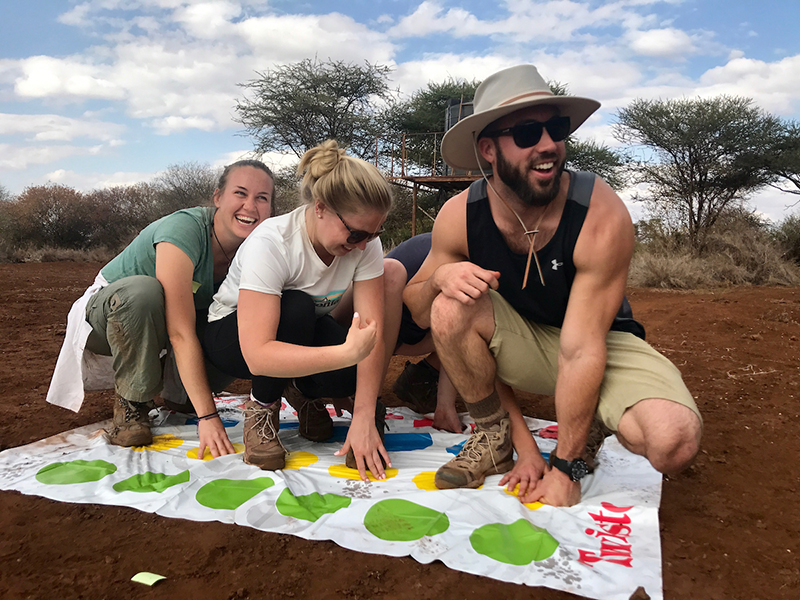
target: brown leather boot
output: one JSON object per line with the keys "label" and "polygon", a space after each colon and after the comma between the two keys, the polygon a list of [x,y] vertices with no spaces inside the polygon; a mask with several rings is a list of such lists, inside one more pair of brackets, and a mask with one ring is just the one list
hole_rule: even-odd
{"label": "brown leather boot", "polygon": [[416,412],[422,415],[432,413],[436,410],[437,400],[439,372],[424,359],[417,363],[407,361],[403,371],[396,380],[393,386],[393,391],[398,398]]}
{"label": "brown leather boot", "polygon": [[292,382],[287,385],[284,394],[288,403],[297,411],[298,419],[298,431],[301,436],[313,442],[325,442],[333,436],[333,422],[324,399],[311,399],[303,395]]}
{"label": "brown leather boot", "polygon": [[111,444],[125,447],[140,446],[146,446],[151,444],[153,439],[150,426],[149,411],[156,406],[152,401],[142,403],[129,401],[117,395],[113,410],[113,425],[108,432],[108,438]]}
{"label": "brown leather boot", "polygon": [[244,462],[251,465],[257,466],[265,470],[280,470],[285,466],[286,452],[278,436],[281,402],[277,401],[267,406],[262,405],[251,398],[245,401],[244,442],[245,449],[244,456]]}
{"label": "brown leather boot", "polygon": [[438,469],[435,476],[435,486],[440,489],[465,488],[476,488],[482,485],[487,475],[500,474],[510,471],[513,467],[513,448],[510,430],[510,419],[506,416],[499,423],[488,428],[478,427],[466,442],[456,457]]}

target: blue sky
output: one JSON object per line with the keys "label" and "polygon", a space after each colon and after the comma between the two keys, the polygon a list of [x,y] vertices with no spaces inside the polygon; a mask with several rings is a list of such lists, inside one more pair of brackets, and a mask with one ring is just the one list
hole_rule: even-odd
{"label": "blue sky", "polygon": [[[610,133],[615,111],[637,98],[705,97],[725,93],[752,97],[763,109],[785,118],[800,119],[800,37],[795,33],[800,11],[797,0],[761,1],[684,0],[552,1],[510,0],[495,2],[432,0],[267,1],[247,0],[33,0],[5,2],[0,27],[0,184],[16,194],[28,186],[54,181],[83,190],[147,180],[171,165],[194,161],[219,166],[250,152],[252,144],[233,120],[235,102],[243,91],[236,85],[253,78],[256,72],[315,56],[355,62],[370,61],[392,66],[392,82],[405,95],[448,76],[481,79],[502,68],[525,62],[535,63],[545,78],[568,84],[572,93],[599,99],[604,107],[578,131],[578,136],[616,145]],[[754,206],[774,220],[782,220],[795,197],[769,191],[754,198]],[[264,161],[278,165],[282,157],[270,155]],[[640,207],[630,206],[635,218]]]}

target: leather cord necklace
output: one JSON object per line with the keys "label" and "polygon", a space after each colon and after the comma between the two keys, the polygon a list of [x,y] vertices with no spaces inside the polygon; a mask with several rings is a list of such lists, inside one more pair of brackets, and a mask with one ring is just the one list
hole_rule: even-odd
{"label": "leather cord necklace", "polygon": [[518,214],[505,199],[492,185],[483,169],[480,159],[478,155],[477,146],[476,133],[473,131],[473,151],[475,155],[477,163],[482,175],[488,186],[514,215],[522,226],[524,233],[528,238],[529,242],[529,247],[524,277],[521,289],[525,290],[527,284],[532,257],[535,261],[540,281],[543,287],[545,286],[542,269],[537,255],[534,248],[536,235],[539,231],[539,227],[551,203],[547,205],[537,221],[536,225],[533,230],[529,230],[521,218]]}
{"label": "leather cord necklace", "polygon": [[211,228],[212,234],[225,258],[229,267],[231,263],[231,259],[228,255],[221,243],[215,231],[214,223],[212,220]]}

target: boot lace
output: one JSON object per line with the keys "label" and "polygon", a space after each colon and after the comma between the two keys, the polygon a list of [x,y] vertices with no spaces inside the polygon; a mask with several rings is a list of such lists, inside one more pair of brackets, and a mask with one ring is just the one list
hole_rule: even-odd
{"label": "boot lace", "polygon": [[495,432],[488,432],[482,429],[479,429],[468,438],[461,450],[452,461],[455,464],[465,465],[467,468],[478,464],[482,461],[483,453],[482,445],[488,448],[493,467],[497,469],[497,464],[495,458],[495,453],[492,447],[492,442],[498,438],[499,434]]}
{"label": "boot lace", "polygon": [[265,407],[253,402],[254,406],[249,406],[245,408],[245,418],[253,418],[253,428],[261,441],[266,442],[276,440],[283,446],[278,435],[278,431],[273,423],[272,417],[275,407]]}

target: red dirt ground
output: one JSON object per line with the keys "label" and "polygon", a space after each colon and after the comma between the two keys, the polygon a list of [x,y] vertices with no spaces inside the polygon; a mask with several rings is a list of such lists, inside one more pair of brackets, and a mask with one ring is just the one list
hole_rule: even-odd
{"label": "red dirt ground", "polygon": [[[800,288],[741,288],[732,290],[683,293],[634,288],[628,293],[635,315],[646,325],[649,341],[678,365],[705,416],[703,450],[687,473],[665,480],[660,513],[665,597],[669,599],[798,599],[800,595],[800,478]],[[560,599],[574,596],[542,588],[529,588],[453,571],[439,563],[420,565],[412,559],[369,555],[343,549],[330,542],[317,542],[230,525],[169,519],[127,508],[65,504],[11,492],[0,492],[0,599],[122,598],[173,599],[364,598],[456,600],[461,598]],[[53,263],[0,266],[0,320],[2,327],[0,386],[0,449],[21,445],[111,416],[110,394],[92,392],[79,415],[46,404],[44,398],[61,342],[68,308],[92,280],[100,264]],[[554,419],[551,401],[527,397],[520,401],[526,414]],[[150,589],[129,581],[140,570],[164,574],[169,578]],[[392,382],[403,362],[397,359],[387,381]]]}

